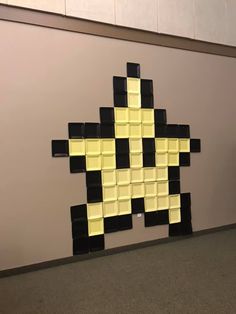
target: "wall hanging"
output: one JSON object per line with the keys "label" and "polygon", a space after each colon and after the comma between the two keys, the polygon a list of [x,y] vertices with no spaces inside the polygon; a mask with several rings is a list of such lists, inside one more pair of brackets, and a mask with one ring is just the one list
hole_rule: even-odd
{"label": "wall hanging", "polygon": [[114,107],[100,107],[100,123],[74,122],[68,124],[69,139],[63,140],[52,140],[52,157],[69,157],[70,173],[77,173],[86,172],[87,204],[76,205],[71,207],[71,212],[73,247],[73,254],[80,254],[105,249],[104,233],[119,232],[123,230],[132,229],[132,214],[144,213],[145,227],[157,226],[165,224],[169,224],[169,236],[187,235],[192,233],[191,216],[191,198],[190,193],[181,193],[180,180],[180,166],[190,166],[190,152],[200,152],[200,140],[190,138],[190,130],[189,125],[167,124],[166,109],[154,109],[153,86],[152,80],[146,79],[140,79],[140,65],[135,63],[127,63],[127,77],[113,77]]}

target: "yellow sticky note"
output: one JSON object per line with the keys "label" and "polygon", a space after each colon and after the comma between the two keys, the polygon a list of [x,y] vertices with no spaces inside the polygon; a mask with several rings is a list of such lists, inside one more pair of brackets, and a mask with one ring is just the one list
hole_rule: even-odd
{"label": "yellow sticky note", "polygon": [[104,234],[104,229],[103,218],[98,218],[100,219],[96,219],[90,220],[88,222],[88,226],[89,236],[93,236],[97,235]]}
{"label": "yellow sticky note", "polygon": [[72,156],[81,156],[85,155],[85,140],[83,139],[70,139],[69,142],[69,155]]}

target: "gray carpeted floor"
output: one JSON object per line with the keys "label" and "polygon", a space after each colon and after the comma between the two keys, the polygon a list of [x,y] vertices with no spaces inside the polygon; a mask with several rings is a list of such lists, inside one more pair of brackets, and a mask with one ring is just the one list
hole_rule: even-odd
{"label": "gray carpeted floor", "polygon": [[236,229],[224,231],[159,245],[118,254],[75,263],[49,269],[6,278],[0,279],[0,313],[33,314],[56,314],[65,313],[71,314],[76,313],[83,314],[92,313],[111,314],[128,313],[144,314],[157,313],[213,313],[236,314]]}

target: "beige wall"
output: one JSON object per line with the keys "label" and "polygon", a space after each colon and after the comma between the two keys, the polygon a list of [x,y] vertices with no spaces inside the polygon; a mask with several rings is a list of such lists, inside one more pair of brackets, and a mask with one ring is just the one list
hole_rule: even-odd
{"label": "beige wall", "polygon": [[0,0],[1,3],[57,13],[80,18],[99,21],[112,24],[141,29],[155,32],[185,37],[217,43],[236,46],[236,0],[137,0],[37,0]]}
{"label": "beige wall", "polygon": [[[1,154],[0,171],[1,175],[0,190],[0,270],[64,257],[72,255],[71,244],[72,240],[69,207],[73,205],[85,202],[85,183],[83,174],[70,174],[67,158],[51,158],[51,139],[67,138],[67,123],[71,121],[99,121],[99,106],[112,106],[112,75],[126,76],[126,61],[141,63],[142,78],[150,78],[154,79],[155,97],[155,107],[167,108],[168,123],[187,123],[191,125],[192,137],[202,138],[202,154],[192,154],[192,167],[181,169],[182,192],[192,192],[192,203],[193,227],[195,231],[228,224],[236,223],[235,199],[235,135],[236,129],[235,122],[236,108],[235,103],[236,59],[110,39],[2,21],[0,25],[0,70],[0,132]],[[143,228],[143,218],[134,217],[134,228],[130,231],[120,232],[106,236],[106,247],[113,247],[167,236],[167,227]]]}

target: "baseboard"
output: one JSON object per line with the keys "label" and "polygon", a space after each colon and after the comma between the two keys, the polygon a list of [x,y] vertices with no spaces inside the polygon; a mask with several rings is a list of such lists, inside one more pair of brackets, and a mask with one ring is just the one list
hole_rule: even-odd
{"label": "baseboard", "polygon": [[208,234],[216,232],[223,231],[230,229],[236,228],[236,223],[232,224],[203,230],[194,232],[192,235],[188,236],[178,237],[174,237],[159,239],[138,243],[120,247],[109,249],[88,254],[68,257],[54,260],[38,263],[29,265],[0,271],[0,278],[5,277],[22,274],[30,272],[68,264],[91,259],[115,254],[123,252],[128,251],[134,250],[160,244],[168,243],[182,240],[194,237],[202,236]]}

